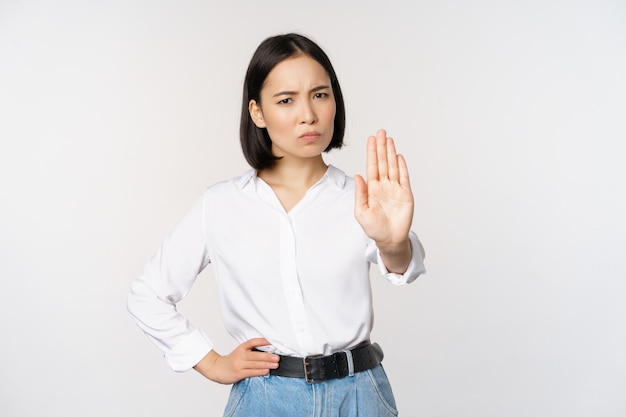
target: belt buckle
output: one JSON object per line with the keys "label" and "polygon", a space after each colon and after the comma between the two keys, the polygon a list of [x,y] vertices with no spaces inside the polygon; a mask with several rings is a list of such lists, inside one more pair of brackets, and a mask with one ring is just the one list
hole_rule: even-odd
{"label": "belt buckle", "polygon": [[320,382],[322,382],[326,379],[317,379],[319,380],[309,378],[310,372],[308,368],[309,364],[309,359],[323,358],[325,356],[323,355],[320,354],[316,355],[312,355],[304,357],[303,358],[303,362],[304,378],[307,384],[312,384],[310,385]]}

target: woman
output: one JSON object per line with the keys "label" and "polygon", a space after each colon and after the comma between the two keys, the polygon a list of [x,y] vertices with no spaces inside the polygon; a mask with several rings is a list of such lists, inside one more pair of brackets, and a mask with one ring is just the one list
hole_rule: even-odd
{"label": "woman", "polygon": [[[252,169],[240,177],[209,186],[131,286],[128,308],[142,330],[161,348],[170,366],[178,372],[193,368],[212,381],[234,385],[224,416],[374,416],[397,415],[394,399],[381,363],[382,349],[369,341],[373,317],[368,265],[375,262],[384,276],[394,284],[408,283],[424,272],[422,247],[410,227],[413,214],[413,199],[404,157],[396,154],[393,140],[382,130],[367,140],[367,180],[357,175],[353,180],[323,160],[322,153],[342,146],[345,123],[345,112],[340,86],[328,57],[313,41],[295,33],[268,38],[259,45],[248,67],[244,85],[240,137],[244,154]],[[241,344],[227,356],[215,352],[212,341],[178,314],[174,305],[190,290],[197,275],[209,263],[213,264],[226,329]]]}

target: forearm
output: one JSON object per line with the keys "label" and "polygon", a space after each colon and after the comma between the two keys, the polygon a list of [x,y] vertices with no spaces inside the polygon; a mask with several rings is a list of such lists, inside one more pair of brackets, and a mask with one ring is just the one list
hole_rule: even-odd
{"label": "forearm", "polygon": [[387,244],[377,243],[381,258],[387,270],[392,273],[403,274],[407,269],[412,258],[411,244],[408,238],[406,240],[398,243]]}
{"label": "forearm", "polygon": [[217,379],[220,379],[215,374],[215,364],[220,356],[218,353],[212,350],[207,354],[192,368],[208,379],[218,382]]}

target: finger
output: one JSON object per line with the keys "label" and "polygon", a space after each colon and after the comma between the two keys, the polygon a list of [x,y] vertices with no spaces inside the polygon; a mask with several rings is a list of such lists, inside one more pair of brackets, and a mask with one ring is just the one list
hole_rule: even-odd
{"label": "finger", "polygon": [[239,375],[239,379],[243,379],[253,377],[263,376],[267,375],[270,371],[270,369],[249,369],[244,371]]}
{"label": "finger", "polygon": [[271,363],[276,363],[281,359],[278,355],[267,352],[253,350],[257,347],[270,345],[269,341],[264,338],[254,338],[246,341],[239,345],[239,348],[243,350],[241,357],[243,359],[247,362],[261,362],[266,366]]}
{"label": "finger", "polygon": [[366,183],[362,176],[356,174],[355,179],[355,210],[360,210],[363,208],[367,207],[368,203],[368,188]]}
{"label": "finger", "polygon": [[270,345],[269,341],[268,341],[264,338],[252,338],[242,343],[240,346],[246,350],[251,350],[254,348],[261,346],[266,346]]}
{"label": "finger", "polygon": [[399,173],[398,160],[397,156],[394,142],[392,138],[387,138],[387,152],[388,174],[390,180],[394,182],[398,182],[399,178]]}
{"label": "finger", "polygon": [[252,363],[259,363],[264,365],[262,366],[267,366],[270,364],[277,364],[280,360],[280,356],[272,353],[259,351],[249,351],[245,356],[245,361]]}
{"label": "finger", "polygon": [[280,362],[276,361],[246,361],[242,363],[242,369],[254,370],[257,369],[266,369],[266,370],[279,368],[278,367]]}
{"label": "finger", "polygon": [[378,180],[378,168],[376,150],[376,137],[370,136],[367,142],[366,167],[366,176],[368,182]]}
{"label": "finger", "polygon": [[399,174],[399,181],[401,185],[405,186],[410,187],[410,179],[406,162],[403,156],[401,155],[397,155],[398,166]]}
{"label": "finger", "polygon": [[376,141],[376,147],[378,170],[378,179],[383,179],[388,178],[387,148],[386,132],[382,129],[377,132]]}

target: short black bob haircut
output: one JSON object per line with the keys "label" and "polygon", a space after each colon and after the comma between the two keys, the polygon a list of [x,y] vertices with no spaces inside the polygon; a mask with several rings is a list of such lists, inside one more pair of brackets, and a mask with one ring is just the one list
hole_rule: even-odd
{"label": "short black bob haircut", "polygon": [[342,147],[345,128],[345,109],[343,97],[337,77],[328,56],[316,43],[301,35],[293,33],[288,33],[267,38],[257,48],[249,64],[245,77],[243,93],[240,128],[240,139],[243,153],[247,161],[254,169],[260,170],[271,167],[279,158],[272,154],[271,149],[272,144],[266,129],[256,127],[249,113],[249,103],[251,99],[260,102],[261,90],[270,71],[278,64],[286,59],[302,55],[308,56],[316,61],[325,69],[329,76],[336,105],[333,136],[329,145],[323,152]]}

